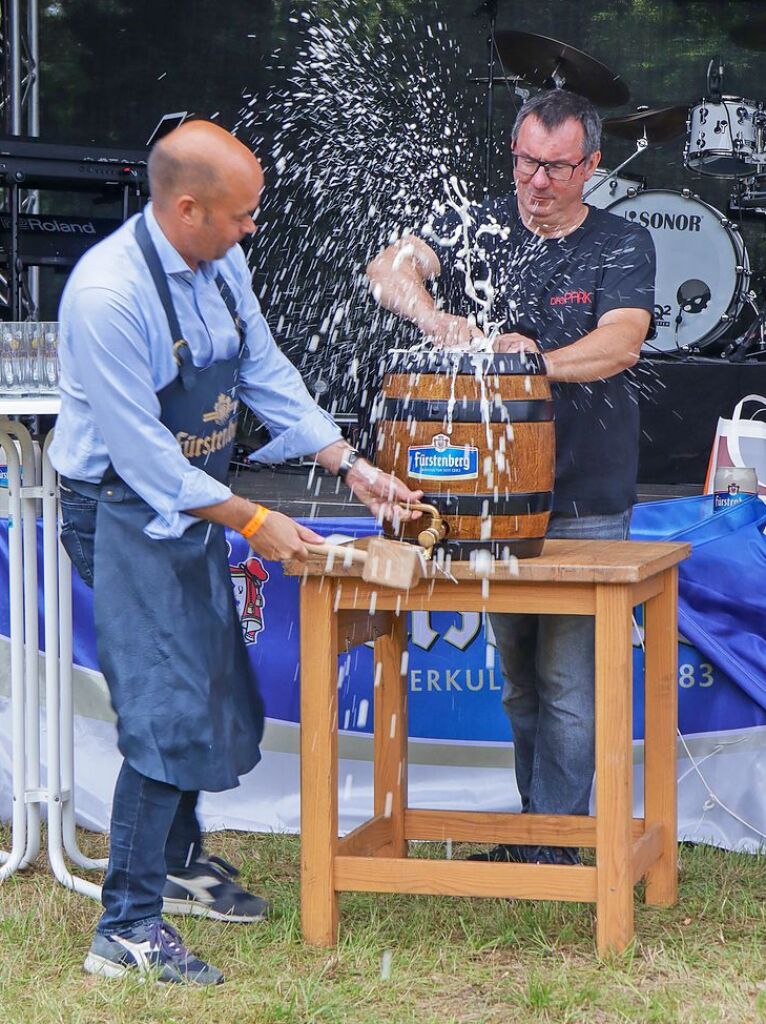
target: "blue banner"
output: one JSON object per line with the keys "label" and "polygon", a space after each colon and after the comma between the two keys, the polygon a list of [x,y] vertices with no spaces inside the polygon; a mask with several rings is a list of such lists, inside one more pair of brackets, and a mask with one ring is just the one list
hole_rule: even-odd
{"label": "blue banner", "polygon": [[[479,613],[418,613],[410,616],[409,673],[410,736],[416,738],[458,742],[503,743],[511,738],[510,727],[501,706],[503,680],[495,648],[486,640],[484,619]],[[299,579],[284,576],[281,564],[260,560],[240,535],[229,531],[230,571],[246,640],[270,718],[291,723],[299,722]],[[745,690],[696,648],[684,642],[679,643],[679,713],[683,733],[701,733],[766,724],[766,712]],[[369,644],[341,656],[340,727],[350,732],[372,732],[373,653]],[[98,670],[92,615],[92,592],[73,574],[74,659],[77,664]],[[342,518],[304,521],[325,536],[336,533],[359,537],[376,531],[372,518]],[[634,647],[634,737],[643,737],[643,653],[638,641]],[[0,524],[0,633],[8,635],[7,566],[7,520]],[[662,509],[646,506],[646,533],[651,535],[662,517]],[[41,550],[41,527],[38,523],[38,550]]]}

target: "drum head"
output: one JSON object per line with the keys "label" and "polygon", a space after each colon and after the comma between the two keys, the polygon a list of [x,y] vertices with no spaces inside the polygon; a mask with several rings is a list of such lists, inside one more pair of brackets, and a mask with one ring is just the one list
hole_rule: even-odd
{"label": "drum head", "polygon": [[666,190],[647,190],[634,197],[620,200],[608,208],[610,212],[647,228],[653,237],[657,258],[654,317],[657,336],[646,343],[645,350],[668,352],[692,345],[703,346],[717,339],[728,327],[726,316],[733,317],[740,311],[748,273],[747,257],[740,236],[732,230],[721,213],[697,198]]}

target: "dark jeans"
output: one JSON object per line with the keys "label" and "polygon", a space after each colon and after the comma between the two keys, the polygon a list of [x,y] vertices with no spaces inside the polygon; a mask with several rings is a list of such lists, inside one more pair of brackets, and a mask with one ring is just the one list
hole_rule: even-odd
{"label": "dark jeans", "polygon": [[147,778],[124,761],[116,783],[111,816],[109,861],[102,889],[104,912],[96,929],[105,934],[122,931],[139,923],[162,917],[162,893],[168,872],[182,868],[201,853],[201,834],[195,810],[199,793],[182,791],[173,786]]}
{"label": "dark jeans", "polygon": [[[588,815],[594,768],[595,725],[594,718],[595,650],[594,620],[591,616],[566,615],[492,614],[490,618],[505,680],[502,701],[513,730],[516,778],[522,801],[522,810],[533,813]],[[552,516],[548,538],[602,539],[626,539],[629,532],[630,510],[620,514],[576,518]]]}
{"label": "dark jeans", "polygon": [[[106,934],[125,930],[140,922],[160,918],[162,913],[162,895],[167,873],[181,869],[201,854],[201,832],[196,810],[198,791],[183,791],[171,785],[148,778],[135,770],[125,761],[122,766],[115,788],[111,820],[109,861],[102,891],[103,914],[97,929]],[[60,498],[62,513],[61,539],[79,574],[90,587],[94,584],[94,548],[97,502],[76,493],[62,482]]]}

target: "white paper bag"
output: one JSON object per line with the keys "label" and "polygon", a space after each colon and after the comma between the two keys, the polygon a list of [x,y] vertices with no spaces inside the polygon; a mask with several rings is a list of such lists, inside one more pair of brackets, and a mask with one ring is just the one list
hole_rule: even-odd
{"label": "white paper bag", "polygon": [[[719,418],[715,438],[712,446],[705,484],[705,493],[713,493],[715,472],[720,467],[755,468],[757,477],[759,494],[766,499],[766,422],[756,417],[766,416],[766,398],[759,395],[748,395],[736,405],[730,419]],[[750,403],[757,406],[750,419],[742,419],[743,406]]]}

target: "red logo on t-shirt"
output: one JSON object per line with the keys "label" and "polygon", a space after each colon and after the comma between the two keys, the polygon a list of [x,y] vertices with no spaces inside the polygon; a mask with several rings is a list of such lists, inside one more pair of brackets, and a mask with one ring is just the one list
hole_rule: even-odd
{"label": "red logo on t-shirt", "polygon": [[590,304],[592,302],[593,294],[592,292],[581,291],[571,291],[557,295],[550,296],[550,305]]}

